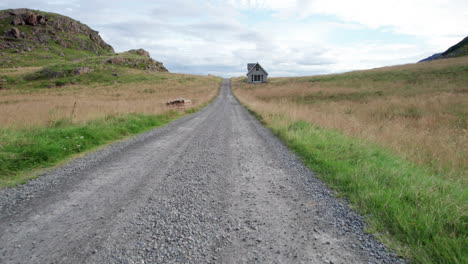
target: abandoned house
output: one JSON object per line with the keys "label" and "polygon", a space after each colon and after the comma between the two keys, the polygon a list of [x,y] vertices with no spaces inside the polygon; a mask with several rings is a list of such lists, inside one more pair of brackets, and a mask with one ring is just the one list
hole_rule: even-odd
{"label": "abandoned house", "polygon": [[248,73],[247,74],[247,78],[248,82],[253,83],[258,83],[267,82],[267,78],[268,74],[262,67],[258,62],[256,63],[248,63],[247,66]]}

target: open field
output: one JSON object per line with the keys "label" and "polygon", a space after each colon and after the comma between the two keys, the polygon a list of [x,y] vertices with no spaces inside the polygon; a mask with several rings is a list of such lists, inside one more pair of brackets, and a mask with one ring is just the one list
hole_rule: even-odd
{"label": "open field", "polygon": [[5,127],[25,127],[45,125],[61,119],[69,119],[74,122],[83,122],[103,117],[109,115],[133,113],[160,114],[169,110],[164,103],[169,100],[181,97],[193,100],[191,107],[196,107],[207,102],[216,95],[219,84],[219,78],[213,77],[205,77],[165,73],[141,73],[137,70],[129,69],[124,73],[130,76],[141,76],[145,80],[131,82],[119,83],[119,79],[126,78],[122,75],[114,78],[117,80],[108,84],[68,85],[55,88],[0,90],[0,126]]}
{"label": "open field", "polygon": [[234,88],[237,96],[255,110],[264,113],[266,119],[282,113],[294,120],[304,120],[325,128],[336,129],[347,135],[363,138],[386,147],[408,159],[440,171],[451,172],[445,175],[455,178],[467,172],[468,140],[468,56],[457,59],[444,60],[405,66],[390,67],[366,71],[359,71],[338,75],[292,78],[273,78],[269,83],[253,86],[244,82],[240,79],[236,80]]}
{"label": "open field", "polygon": [[[205,103],[216,95],[220,79],[212,76],[199,76],[150,71],[144,69],[149,63],[149,58],[128,53],[124,53],[117,56],[109,56],[91,57],[75,62],[60,62],[42,67],[4,68],[0,69],[1,86],[0,93],[0,127],[19,127],[42,126],[61,119],[66,119],[72,122],[84,122],[109,115],[133,113],[160,114],[168,110],[164,103],[169,100],[181,97],[193,100],[191,107],[196,107]],[[84,74],[74,74],[75,70],[85,68],[91,71]],[[116,58],[124,62],[120,64],[107,63],[107,60]]]}
{"label": "open field", "polygon": [[[90,73],[77,76],[63,76],[56,78],[31,78],[46,70],[54,67],[65,72],[64,68],[74,68],[78,66],[73,63],[42,67],[6,68],[0,69],[0,79],[6,79],[0,92],[0,187],[17,185],[34,176],[30,170],[51,166],[70,156],[136,133],[142,132],[154,127],[166,124],[172,120],[194,111],[206,104],[217,95],[221,79],[213,76],[199,76],[150,71],[113,65],[85,64],[95,70]],[[169,108],[164,103],[179,97],[190,99],[191,104],[182,109]]]}
{"label": "open field", "polygon": [[348,197],[354,207],[367,217],[368,229],[401,254],[418,263],[466,263],[467,257],[465,250],[468,237],[466,226],[467,199],[468,137],[467,127],[468,101],[468,57],[430,62],[324,76],[289,78],[272,78],[268,84],[253,85],[245,83],[243,78],[238,78],[233,81],[234,94],[247,106],[269,127],[303,158],[305,163],[342,196]]}

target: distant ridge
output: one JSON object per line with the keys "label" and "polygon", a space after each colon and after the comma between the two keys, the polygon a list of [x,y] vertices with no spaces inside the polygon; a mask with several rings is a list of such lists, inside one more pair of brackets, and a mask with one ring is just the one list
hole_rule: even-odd
{"label": "distant ridge", "polygon": [[451,47],[446,51],[442,53],[437,53],[431,56],[420,61],[419,62],[429,61],[448,58],[466,56],[468,55],[468,36],[463,39],[463,40]]}

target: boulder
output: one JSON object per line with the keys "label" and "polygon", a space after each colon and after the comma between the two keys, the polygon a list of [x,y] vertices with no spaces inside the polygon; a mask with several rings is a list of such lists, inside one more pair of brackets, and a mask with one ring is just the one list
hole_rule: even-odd
{"label": "boulder", "polygon": [[25,22],[22,16],[15,16],[11,23],[11,24],[16,26],[17,25],[25,25]]}
{"label": "boulder", "polygon": [[35,26],[38,24],[38,17],[35,13],[29,12],[25,14],[26,18],[25,21],[26,19],[26,24],[30,25]]}
{"label": "boulder", "polygon": [[37,22],[42,25],[45,25],[47,22],[47,18],[45,16],[39,15],[37,18]]}
{"label": "boulder", "polygon": [[19,29],[15,27],[14,27],[12,28],[11,28],[7,35],[14,38],[18,39],[21,38],[21,33]]}
{"label": "boulder", "polygon": [[22,15],[29,12],[31,11],[28,9],[23,8],[19,9],[16,9],[9,11],[9,14],[15,16],[16,16]]}

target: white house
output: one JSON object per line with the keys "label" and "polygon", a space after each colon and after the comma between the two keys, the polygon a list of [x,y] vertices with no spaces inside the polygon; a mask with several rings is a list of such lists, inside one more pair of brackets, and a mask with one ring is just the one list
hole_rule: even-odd
{"label": "white house", "polygon": [[247,66],[248,73],[247,74],[247,78],[248,82],[253,83],[258,83],[267,82],[267,78],[268,74],[262,67],[258,62],[256,63],[248,63]]}

